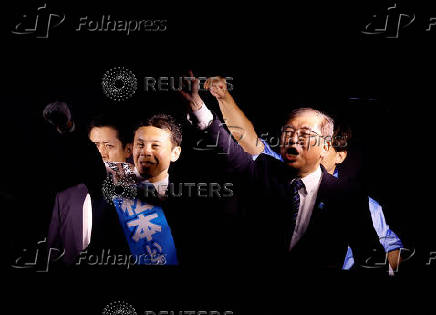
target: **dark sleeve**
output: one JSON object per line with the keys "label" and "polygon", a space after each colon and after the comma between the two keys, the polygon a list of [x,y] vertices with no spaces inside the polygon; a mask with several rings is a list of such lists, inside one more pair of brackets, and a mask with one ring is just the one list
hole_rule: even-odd
{"label": "dark sleeve", "polygon": [[369,205],[368,196],[361,192],[351,188],[347,193],[346,201],[347,207],[344,211],[346,211],[346,215],[347,220],[346,225],[348,228],[349,244],[352,249],[355,262],[355,268],[376,269],[388,269],[388,264],[384,265],[386,255],[383,246],[379,243],[379,238],[373,226]]}
{"label": "dark sleeve", "polygon": [[224,172],[239,175],[252,176],[254,169],[254,162],[251,155],[245,152],[241,146],[236,143],[228,131],[224,128],[224,124],[218,119],[214,119],[210,125],[202,134],[202,138],[196,143],[203,149],[212,150],[216,151],[218,160]]}
{"label": "dark sleeve", "polygon": [[64,187],[60,187],[59,191],[81,183],[85,184],[90,192],[97,192],[101,191],[102,184],[107,175],[105,166],[100,154],[94,144],[89,139],[85,133],[77,132],[73,132],[61,136],[60,147],[59,149],[63,151],[61,157],[63,159],[62,163],[61,174]]}
{"label": "dark sleeve", "polygon": [[61,224],[60,219],[60,215],[59,210],[60,212],[59,201],[59,194],[57,194],[55,199],[55,203],[53,209],[51,219],[49,226],[48,234],[47,239],[47,250],[51,249],[49,248],[54,248],[61,249],[62,244],[59,233],[60,225]]}

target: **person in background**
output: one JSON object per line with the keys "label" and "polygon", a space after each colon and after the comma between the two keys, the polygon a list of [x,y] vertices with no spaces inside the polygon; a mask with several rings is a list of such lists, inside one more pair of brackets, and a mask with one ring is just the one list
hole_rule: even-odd
{"label": "person in background", "polygon": [[[252,123],[238,106],[226,87],[227,87],[225,79],[220,77],[211,77],[205,83],[205,87],[217,100],[225,122],[232,135],[246,152],[252,155],[255,160],[259,154],[267,154],[279,160],[283,161],[282,156],[271,149],[268,143],[262,139],[259,139]],[[385,219],[382,207],[377,201],[368,196],[369,204],[373,226],[379,237],[380,243],[384,248],[389,262],[389,272],[397,271],[400,260],[400,249],[404,246],[398,237],[390,228]],[[349,145],[352,134],[350,127],[342,123],[335,122],[332,144],[323,157],[321,163],[325,168],[328,173],[336,177],[339,177],[338,167],[347,157]],[[354,264],[352,249],[348,246],[343,267],[346,270],[350,269]]]}
{"label": "person in background", "polygon": [[[382,250],[375,232],[372,228],[370,216],[367,210],[368,204],[361,192],[351,187],[344,186],[321,165],[321,161],[328,149],[328,137],[332,138],[334,121],[327,115],[311,108],[302,108],[292,111],[287,118],[283,127],[280,152],[283,162],[263,154],[255,160],[236,143],[232,139],[216,116],[206,107],[199,94],[199,81],[190,72],[193,87],[190,92],[180,91],[189,103],[189,120],[201,131],[202,143],[212,143],[217,155],[213,165],[220,168],[225,172],[245,181],[243,201],[247,203],[245,219],[248,225],[247,242],[244,248],[250,253],[245,257],[253,263],[270,272],[275,271],[270,263],[276,266],[280,265],[290,271],[310,270],[311,273],[320,269],[341,269],[343,262],[343,255],[349,243],[355,251],[356,268],[360,268],[368,257],[373,257]],[[266,253],[266,257],[258,255]]]}
{"label": "person in background", "polygon": [[[48,249],[52,248],[64,253],[62,259],[68,266],[75,262],[79,254],[88,247],[91,237],[93,208],[90,194],[88,188],[84,183],[80,183],[57,193],[48,232],[47,243]],[[132,141],[129,132],[124,129],[117,120],[106,115],[100,115],[91,121],[88,127],[88,134],[89,138],[96,146],[104,162],[125,162],[132,156]],[[54,125],[59,133],[63,134],[75,131],[75,125],[71,118],[71,113],[66,103],[60,102],[57,102],[47,105],[44,111],[44,117]],[[98,207],[97,203],[94,200],[94,207]],[[63,116],[59,112],[65,114]],[[63,121],[62,117],[66,117]],[[101,202],[99,206],[103,205]]]}

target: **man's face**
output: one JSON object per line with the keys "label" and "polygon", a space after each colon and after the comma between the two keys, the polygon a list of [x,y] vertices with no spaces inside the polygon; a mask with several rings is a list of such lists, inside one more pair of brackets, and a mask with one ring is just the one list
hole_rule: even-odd
{"label": "man's face", "polygon": [[330,146],[328,150],[322,159],[321,163],[324,166],[328,173],[333,174],[336,168],[336,166],[344,161],[347,155],[347,151],[343,151],[339,152],[336,151],[333,146]]}
{"label": "man's face", "polygon": [[281,155],[285,163],[289,166],[295,169],[300,176],[304,176],[316,170],[319,165],[322,158],[326,153],[327,147],[324,139],[320,137],[321,133],[320,127],[322,118],[310,111],[308,112],[304,112],[293,118],[284,126],[281,139]]}
{"label": "man's face", "polygon": [[135,133],[133,148],[133,157],[135,166],[140,174],[151,181],[158,181],[164,178],[167,174],[171,162],[175,162],[179,157],[181,150],[179,146],[173,146],[171,139],[171,134],[169,130],[159,128],[151,126],[144,127],[140,127]]}
{"label": "man's face", "polygon": [[90,140],[95,143],[102,157],[103,161],[108,162],[126,162],[126,159],[130,156],[131,152],[131,143],[123,147],[122,143],[118,138],[118,131],[111,127],[95,127],[90,130],[89,136]]}

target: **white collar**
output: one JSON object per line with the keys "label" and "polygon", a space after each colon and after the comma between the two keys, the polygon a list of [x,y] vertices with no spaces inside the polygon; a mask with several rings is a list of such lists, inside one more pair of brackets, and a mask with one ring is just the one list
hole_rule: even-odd
{"label": "white collar", "polygon": [[322,175],[321,167],[319,166],[315,171],[309,174],[302,178],[301,179],[305,186],[306,191],[307,195],[318,189],[319,187]]}
{"label": "white collar", "polygon": [[[160,196],[165,195],[166,192],[168,187],[169,179],[169,173],[165,178],[160,181],[154,182],[152,183]],[[135,166],[134,171],[140,183],[150,183],[150,181],[146,179],[143,178],[139,173],[136,167]]]}

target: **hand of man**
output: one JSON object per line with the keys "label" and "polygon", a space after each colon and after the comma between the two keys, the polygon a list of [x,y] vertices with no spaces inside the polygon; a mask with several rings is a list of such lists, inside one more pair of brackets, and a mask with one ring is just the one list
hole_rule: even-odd
{"label": "hand of man", "polygon": [[200,82],[198,78],[194,77],[193,73],[190,69],[189,73],[189,77],[184,77],[184,87],[180,92],[183,97],[189,102],[190,109],[193,111],[197,111],[198,110],[202,107],[203,101],[202,101],[198,92],[200,87]]}
{"label": "hand of man", "polygon": [[69,108],[66,103],[62,102],[55,102],[49,104],[44,108],[43,112],[43,116],[46,121],[55,126],[58,132],[62,134],[74,129],[74,124],[71,118],[71,112]]}
{"label": "hand of man", "polygon": [[207,79],[204,85],[205,89],[210,91],[211,94],[219,101],[225,101],[229,99],[230,95],[230,94],[227,89],[227,84],[225,78],[219,76],[215,76]]}

